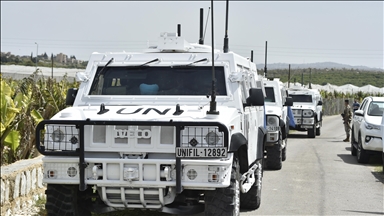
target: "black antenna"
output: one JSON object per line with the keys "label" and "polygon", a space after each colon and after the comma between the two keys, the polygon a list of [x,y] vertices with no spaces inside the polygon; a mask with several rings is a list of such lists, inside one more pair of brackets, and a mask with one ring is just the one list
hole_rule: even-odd
{"label": "black antenna", "polygon": [[177,31],[178,37],[181,37],[181,24],[178,24],[177,27]]}
{"label": "black antenna", "polygon": [[253,62],[253,50],[251,50],[251,62]]}
{"label": "black antenna", "polygon": [[203,45],[204,44],[203,31],[203,20],[204,22],[203,17],[203,8],[200,8],[200,29],[199,33],[200,31],[199,40],[199,44]]}
{"label": "black antenna", "polygon": [[229,4],[229,0],[226,0],[226,19],[225,34],[224,43],[223,52],[226,53],[228,52],[229,46],[228,48],[229,44],[228,34],[228,12]]}
{"label": "black antenna", "polygon": [[209,18],[210,6],[208,10],[208,11],[206,24],[204,32],[203,40],[204,40],[206,31]]}
{"label": "black antenna", "polygon": [[267,75],[267,42],[266,40],[265,49],[265,60],[264,73],[265,78]]}
{"label": "black antenna", "polygon": [[211,27],[212,45],[212,88],[210,106],[210,110],[206,112],[208,113],[206,114],[211,114],[218,115],[219,113],[220,112],[216,111],[216,104],[215,97],[216,99],[215,82],[214,57],[214,24],[213,5],[213,0],[211,0],[212,15],[211,16]]}

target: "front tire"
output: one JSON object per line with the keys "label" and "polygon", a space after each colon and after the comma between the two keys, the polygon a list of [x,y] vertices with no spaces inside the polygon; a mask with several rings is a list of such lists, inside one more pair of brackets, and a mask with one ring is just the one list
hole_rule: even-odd
{"label": "front tire", "polygon": [[357,148],[355,148],[354,144],[356,143],[354,133],[353,131],[355,130],[352,128],[351,133],[351,154],[352,156],[356,156],[357,154]]}
{"label": "front tire", "polygon": [[85,192],[81,192],[78,185],[66,185],[52,184],[48,184],[45,192],[46,194],[46,202],[45,206],[48,216],[54,215],[67,216],[91,216],[91,212],[86,208],[88,203],[90,206],[90,200],[86,200]]}
{"label": "front tire", "polygon": [[261,190],[262,186],[263,166],[263,159],[262,159],[257,162],[259,167],[256,171],[255,169],[255,175],[256,181],[249,191],[246,193],[241,193],[240,196],[241,204],[241,208],[252,210],[255,210],[259,208],[261,203]]}
{"label": "front tire", "polygon": [[316,127],[316,136],[320,136],[321,134],[321,128],[320,125],[317,129]]}
{"label": "front tire", "polygon": [[360,163],[368,163],[369,160],[369,156],[367,152],[363,149],[362,144],[361,136],[360,133],[358,139],[357,156],[357,161]]}
{"label": "front tire", "polygon": [[312,126],[314,127],[310,129],[309,128],[307,132],[308,138],[314,138],[317,136],[315,135],[316,133],[315,134],[316,129],[315,125]]}
{"label": "front tire", "polygon": [[[278,145],[274,145],[270,147],[267,148],[267,168],[273,170],[280,170],[282,167],[282,153],[281,144],[279,143]],[[278,142],[282,142],[281,140]]]}
{"label": "front tire", "polygon": [[231,175],[230,186],[226,188],[219,188],[215,190],[211,191],[205,191],[205,199],[204,197],[205,205],[205,215],[210,216],[236,216],[240,215],[240,186],[239,181],[240,177],[239,170],[240,169],[238,159],[234,156],[232,167]]}
{"label": "front tire", "polygon": [[287,148],[286,150],[287,146],[285,146],[282,151],[282,161],[285,161],[287,156],[286,157]]}

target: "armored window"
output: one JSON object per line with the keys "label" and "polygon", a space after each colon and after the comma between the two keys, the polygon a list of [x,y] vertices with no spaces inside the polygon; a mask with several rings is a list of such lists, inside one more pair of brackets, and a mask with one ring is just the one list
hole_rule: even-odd
{"label": "armored window", "polygon": [[[117,67],[107,67],[101,74],[100,72],[102,67],[98,68],[89,93],[91,95],[184,95],[189,96],[201,95],[203,96],[210,95],[212,90],[212,67],[208,66],[196,66],[170,67],[134,66],[124,67],[121,66]],[[215,88],[217,96],[227,95],[224,68],[217,66],[215,69]]]}
{"label": "armored window", "polygon": [[291,94],[290,97],[292,97],[293,101],[293,102],[297,102],[312,103],[312,95],[299,95]]}
{"label": "armored window", "polygon": [[266,95],[265,102],[276,102],[275,99],[274,91],[273,87],[265,87]]}

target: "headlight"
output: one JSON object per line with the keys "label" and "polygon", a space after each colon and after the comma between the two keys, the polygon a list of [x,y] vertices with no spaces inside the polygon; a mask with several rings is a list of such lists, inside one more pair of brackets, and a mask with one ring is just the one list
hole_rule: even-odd
{"label": "headlight", "polygon": [[55,142],[59,142],[63,141],[64,137],[64,132],[62,130],[58,129],[57,129],[52,133],[51,137],[54,143]]}
{"label": "headlight", "polygon": [[214,126],[208,127],[210,126],[201,126],[197,127],[193,126],[186,126],[181,132],[181,147],[194,147],[198,148],[207,147],[224,147],[224,132],[219,131],[219,128]]}
{"label": "headlight", "polygon": [[313,117],[314,115],[314,114],[313,110],[303,110],[303,117]]}
{"label": "headlight", "polygon": [[212,131],[210,132],[205,136],[205,140],[208,144],[209,145],[215,145],[219,142],[220,138],[215,132]]}
{"label": "headlight", "polygon": [[74,125],[56,125],[50,124],[52,125],[46,125],[44,146],[45,145],[46,146],[46,150],[70,150],[68,151],[76,150],[76,148],[79,148],[79,129]]}
{"label": "headlight", "polygon": [[375,125],[371,124],[365,122],[365,125],[366,129],[370,130],[374,129],[375,130],[380,130],[380,126]]}
{"label": "headlight", "polygon": [[279,118],[276,116],[267,116],[267,126],[279,126]]}

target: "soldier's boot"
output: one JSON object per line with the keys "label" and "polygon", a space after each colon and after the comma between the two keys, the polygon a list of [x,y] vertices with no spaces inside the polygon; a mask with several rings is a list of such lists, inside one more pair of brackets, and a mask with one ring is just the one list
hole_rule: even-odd
{"label": "soldier's boot", "polygon": [[350,142],[350,138],[349,140],[350,136],[348,135],[346,139],[342,140],[345,142]]}

